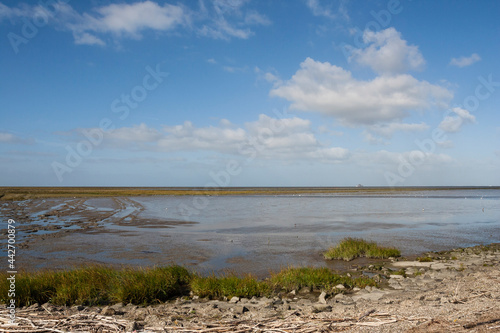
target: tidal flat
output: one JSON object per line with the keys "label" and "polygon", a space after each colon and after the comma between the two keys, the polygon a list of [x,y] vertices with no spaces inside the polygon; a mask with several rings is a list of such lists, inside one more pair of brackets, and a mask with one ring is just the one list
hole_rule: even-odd
{"label": "tidal flat", "polygon": [[[16,220],[18,250],[16,257],[18,267],[27,270],[70,268],[91,263],[115,266],[146,266],[181,265],[203,274],[221,273],[229,270],[238,274],[251,273],[259,277],[267,277],[270,271],[289,266],[327,267],[342,271],[352,263],[324,260],[322,253],[344,237],[357,237],[374,241],[385,246],[396,247],[406,256],[416,256],[421,253],[500,242],[500,188],[368,188],[357,188],[222,188],[209,190],[201,188],[0,188],[0,211],[2,218]],[[354,260],[356,265],[370,264],[370,259],[361,258]],[[6,234],[6,227],[2,224],[2,232]]]}

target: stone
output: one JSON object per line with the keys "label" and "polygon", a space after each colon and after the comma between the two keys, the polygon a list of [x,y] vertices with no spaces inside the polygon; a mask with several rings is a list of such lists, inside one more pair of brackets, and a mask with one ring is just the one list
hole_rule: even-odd
{"label": "stone", "polygon": [[238,305],[233,308],[234,312],[234,313],[238,314],[242,314],[249,311],[250,310],[246,307],[242,305]]}
{"label": "stone", "polygon": [[229,302],[231,303],[235,303],[234,304],[238,302],[239,302],[240,298],[235,296],[231,298]]}
{"label": "stone", "polygon": [[155,327],[164,327],[166,324],[166,322],[162,320],[156,315],[149,315],[145,317],[144,321],[146,325],[144,326]]}
{"label": "stone", "polygon": [[319,294],[318,302],[322,304],[326,304],[327,303],[326,300],[326,296],[327,296],[326,292],[322,291],[320,295]]}
{"label": "stone", "polygon": [[332,307],[330,305],[324,304],[314,304],[313,307],[313,312],[317,313],[322,312],[328,312],[332,310]]}
{"label": "stone", "polygon": [[101,312],[101,315],[107,316],[111,316],[116,314],[116,310],[114,308],[107,306],[103,308]]}
{"label": "stone", "polygon": [[335,286],[336,289],[343,290],[345,289],[345,286],[341,284],[339,284]]}
{"label": "stone", "polygon": [[[71,310],[76,311],[81,311],[85,309],[85,307],[81,305],[75,305],[71,307]],[[33,308],[34,304],[27,309],[34,309],[38,308],[38,306],[34,307]],[[39,303],[35,304],[35,305],[39,305],[37,304]]]}
{"label": "stone", "polygon": [[292,295],[296,295],[297,293],[295,289],[291,291],[290,294]]}
{"label": "stone", "polygon": [[137,331],[141,329],[141,326],[135,321],[131,321],[126,324],[125,331],[128,332],[132,332]]}

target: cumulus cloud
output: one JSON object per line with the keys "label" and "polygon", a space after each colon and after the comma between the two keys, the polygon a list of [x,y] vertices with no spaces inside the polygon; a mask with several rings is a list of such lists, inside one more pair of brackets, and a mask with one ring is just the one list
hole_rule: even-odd
{"label": "cumulus cloud", "polygon": [[461,68],[469,66],[481,60],[481,58],[477,53],[473,53],[471,56],[467,57],[463,56],[458,58],[452,58],[450,62],[450,65],[456,66]]}
{"label": "cumulus cloud", "polygon": [[445,108],[453,95],[448,89],[430,83],[426,81],[420,81],[407,74],[403,74],[392,76],[379,76],[372,80],[365,81],[353,78],[351,72],[327,62],[320,62],[307,58],[290,80],[271,90],[270,95],[283,98],[291,102],[291,108],[303,111],[314,111],[336,118],[344,124],[352,126],[361,125],[372,125],[383,122],[391,122],[398,121],[408,116],[411,110],[426,110],[434,107]]}
{"label": "cumulus cloud", "polygon": [[439,128],[446,132],[458,132],[464,124],[469,123],[475,123],[477,119],[466,110],[462,108],[457,107],[450,110],[451,115],[446,116],[439,125]]}
{"label": "cumulus cloud", "polygon": [[425,64],[425,61],[417,46],[413,45],[408,45],[407,41],[401,38],[401,33],[392,28],[389,28],[378,32],[374,32],[370,30],[365,30],[363,34],[363,40],[367,47],[358,49],[353,48],[351,58],[360,64],[371,68],[376,72],[380,74],[394,74],[407,72],[409,70],[421,70]]}
{"label": "cumulus cloud", "polygon": [[[311,129],[310,121],[296,117],[279,119],[261,114],[256,121],[245,123],[244,127],[238,127],[225,118],[221,120],[219,126],[196,127],[189,121],[173,126],[165,126],[160,130],[142,124],[131,127],[124,127],[105,131],[102,148],[115,148],[131,150],[172,152],[179,151],[208,151],[242,156],[253,155],[262,159],[281,159],[285,160],[304,159],[312,159],[330,162],[347,159],[349,155],[348,149],[328,146],[318,141]],[[83,138],[87,132],[99,129],[79,129],[75,131]]]}

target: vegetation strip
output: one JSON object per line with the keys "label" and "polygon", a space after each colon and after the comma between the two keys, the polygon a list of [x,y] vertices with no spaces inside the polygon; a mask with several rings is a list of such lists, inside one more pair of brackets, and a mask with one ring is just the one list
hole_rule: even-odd
{"label": "vegetation strip", "polygon": [[[334,273],[327,268],[287,268],[273,274],[267,280],[258,280],[250,275],[239,277],[235,275],[227,274],[219,277],[213,276],[204,277],[191,272],[180,266],[175,266],[133,269],[116,269],[100,266],[93,266],[63,271],[44,271],[33,273],[18,273],[16,281],[16,298],[18,306],[28,306],[36,303],[41,304],[48,302],[57,305],[103,305],[121,302],[125,304],[152,304],[164,302],[174,298],[192,294],[211,299],[216,299],[236,297],[271,296],[283,291],[304,288],[326,290],[330,292],[340,292],[334,287],[341,284],[346,288],[374,286],[376,281],[365,277],[352,278]],[[7,299],[8,284],[4,273],[0,277],[3,281],[0,285],[0,302],[5,303]]]}
{"label": "vegetation strip", "polygon": [[500,187],[311,187],[225,187],[205,188],[201,187],[195,188],[182,187],[178,188],[162,188],[152,187],[148,188],[126,187],[0,187],[0,200],[21,200],[43,198],[74,197],[98,197],[131,196],[173,195],[177,196],[188,195],[204,195],[208,196],[223,195],[284,195],[307,194],[386,194],[403,192],[441,190],[452,189],[456,190],[489,189],[500,189]]}

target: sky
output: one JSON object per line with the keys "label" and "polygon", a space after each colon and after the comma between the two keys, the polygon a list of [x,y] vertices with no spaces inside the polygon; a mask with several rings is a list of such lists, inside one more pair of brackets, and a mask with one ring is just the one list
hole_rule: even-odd
{"label": "sky", "polygon": [[494,0],[476,1],[426,1],[392,0],[375,1],[275,0],[118,1],[112,0],[72,1],[68,0],[14,1],[0,0],[0,186],[357,186],[480,186],[500,185],[500,2]]}

